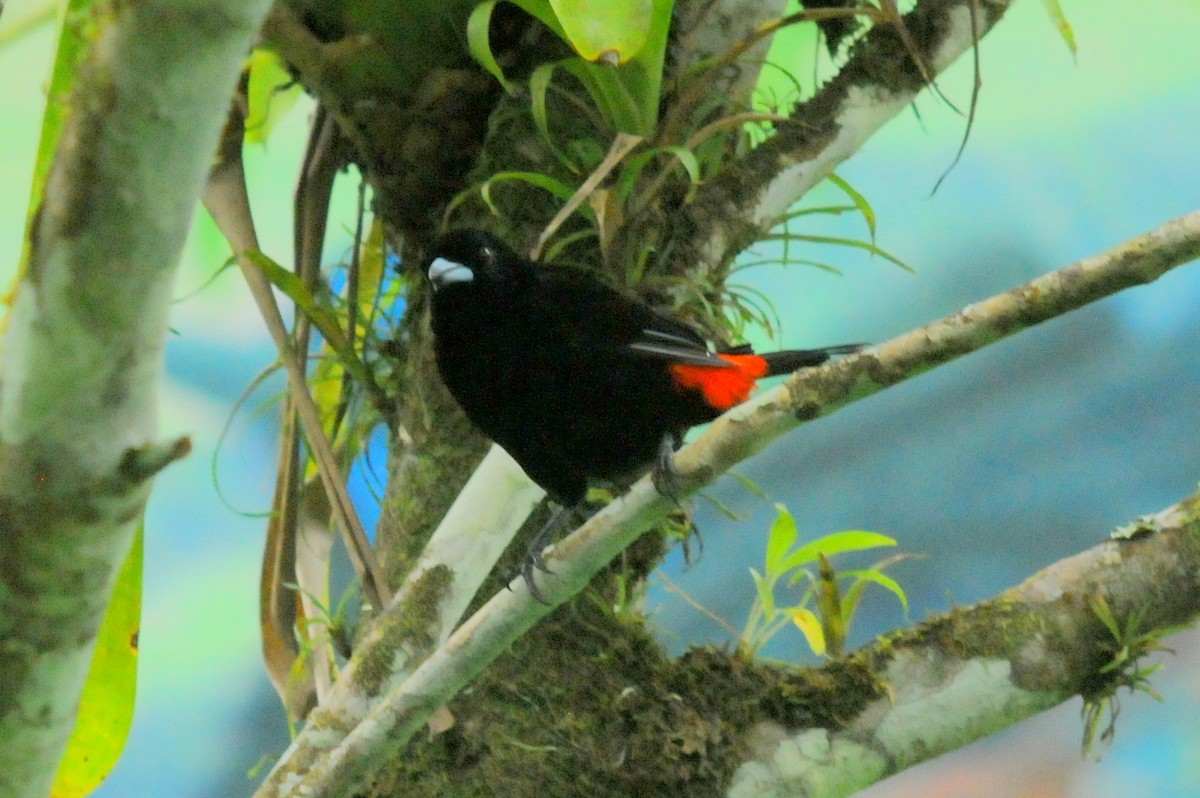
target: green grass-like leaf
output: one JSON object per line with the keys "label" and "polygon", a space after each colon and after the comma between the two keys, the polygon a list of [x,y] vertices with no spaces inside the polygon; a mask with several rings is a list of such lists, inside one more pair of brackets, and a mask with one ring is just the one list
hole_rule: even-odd
{"label": "green grass-like leaf", "polygon": [[767,239],[787,239],[793,241],[801,241],[820,244],[829,244],[850,247],[863,250],[880,257],[911,273],[915,273],[914,269],[902,260],[872,243],[851,238],[793,233],[774,234]]}
{"label": "green grass-like leaf", "polygon": [[863,530],[848,530],[829,534],[806,543],[782,561],[782,566],[785,571],[790,571],[801,566],[818,560],[821,555],[830,556],[850,552],[897,545],[895,540],[885,535]]}
{"label": "green grass-like leaf", "polygon": [[512,83],[508,81],[490,48],[489,32],[491,17],[498,0],[487,0],[475,7],[468,18],[466,34],[469,54],[486,70],[495,77],[508,94],[513,94],[515,89]]}
{"label": "green grass-like leaf", "polygon": [[1073,57],[1077,57],[1077,44],[1072,27],[1066,17],[1059,0],[1042,0],[1042,4],[1050,17]]}

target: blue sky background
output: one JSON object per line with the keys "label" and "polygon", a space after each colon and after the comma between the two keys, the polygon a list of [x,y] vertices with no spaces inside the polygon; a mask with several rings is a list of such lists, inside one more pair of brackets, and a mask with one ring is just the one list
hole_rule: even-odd
{"label": "blue sky background", "polygon": [[[927,554],[892,571],[910,593],[910,618],[983,599],[1055,560],[1093,544],[1113,528],[1192,492],[1200,473],[1200,263],[1025,333],[807,426],[740,469],[791,508],[805,536],[861,527],[897,537],[905,551]],[[1089,4],[1063,0],[1081,47],[1075,63],[1038,2],[1024,0],[982,44],[983,95],[967,152],[935,196],[929,192],[956,152],[965,121],[927,95],[878,134],[839,173],[868,197],[879,217],[878,243],[913,266],[912,274],[848,248],[814,248],[813,256],[839,267],[842,277],[799,266],[752,268],[745,281],[770,295],[784,318],[782,345],[808,345],[889,338],[1200,207],[1200,61],[1194,53],[1200,6],[1186,0]],[[190,433],[196,452],[159,478],[149,512],[139,702],[127,755],[97,795],[240,796],[253,791],[246,771],[286,746],[286,727],[258,658],[257,587],[263,520],[273,482],[276,383],[269,383],[237,414],[216,458],[219,499],[212,471],[218,436],[243,388],[274,359],[260,321],[235,273],[175,307],[163,401],[164,431]],[[1200,677],[1200,636],[1193,631],[1172,638],[1177,653],[1153,682],[1166,699],[1127,698],[1113,745],[1098,764],[1079,758],[1079,701],[871,789],[869,796],[1018,796],[1190,798],[1200,793]],[[0,276],[15,267],[52,39],[49,25],[0,48],[0,116],[5,132],[5,157],[0,164]],[[694,598],[739,627],[753,595],[747,568],[760,561],[772,506],[726,478],[710,494],[747,516],[733,524],[699,503],[705,554],[689,568],[673,552],[663,570]],[[263,247],[281,262],[289,259],[291,189],[306,130],[303,107],[248,162]],[[656,583],[650,597],[655,623],[670,646],[726,639],[723,630]],[[224,261],[228,249],[202,217],[188,246],[177,294],[187,295]],[[854,632],[857,643],[906,620],[894,601],[882,592],[867,601]],[[337,263],[349,245],[356,187],[345,179],[335,206],[326,260]],[[966,60],[939,81],[943,91],[965,109],[972,77]],[[802,232],[863,236],[861,219],[816,219]],[[786,629],[766,653],[791,658],[803,655],[800,637]],[[0,36],[35,2],[9,2]],[[804,202],[819,206],[835,195],[821,188]]]}

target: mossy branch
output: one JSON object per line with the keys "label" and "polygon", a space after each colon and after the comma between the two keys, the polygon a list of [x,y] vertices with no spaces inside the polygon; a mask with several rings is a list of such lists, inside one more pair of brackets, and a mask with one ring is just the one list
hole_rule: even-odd
{"label": "mossy branch", "polygon": [[682,211],[705,236],[698,254],[701,263],[719,267],[780,223],[789,208],[861,147],[880,127],[904,110],[927,85],[912,57],[918,54],[935,78],[988,33],[1008,8],[1012,0],[921,0],[902,20],[903,27],[895,24],[876,24],[853,49],[850,59],[814,97],[793,109],[788,120],[777,124],[776,134],[706,184]]}
{"label": "mossy branch", "polygon": [[[796,374],[783,385],[721,417],[704,436],[680,452],[677,461],[686,491],[692,492],[796,426],[1026,328],[1081,307],[1130,286],[1149,283],[1172,268],[1200,256],[1200,211],[1170,222],[1113,249],[1071,265],[841,362]],[[257,794],[261,798],[294,794],[323,798],[348,795],[390,754],[420,728],[432,711],[450,699],[542,617],[580,591],[596,573],[673,507],[644,477],[632,489],[551,550],[546,557],[552,574],[543,575],[539,583],[548,605],[534,600],[520,580],[491,599],[400,685],[382,698],[350,733],[321,726],[304,730]],[[1025,715],[1048,705],[1041,700],[1029,702]],[[291,756],[298,751],[307,751],[302,763]],[[1115,597],[1120,606],[1127,606],[1123,597]]]}

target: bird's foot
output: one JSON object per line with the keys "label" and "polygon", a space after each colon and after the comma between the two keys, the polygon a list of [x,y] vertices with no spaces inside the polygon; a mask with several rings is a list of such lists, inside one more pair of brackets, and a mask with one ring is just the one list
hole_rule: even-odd
{"label": "bird's foot", "polygon": [[548,604],[536,583],[536,572],[552,573],[545,561],[544,550],[562,529],[568,525],[575,512],[575,507],[558,506],[554,511],[530,544],[520,570],[521,575],[531,595],[540,603]]}
{"label": "bird's foot", "polygon": [[673,434],[669,433],[663,436],[651,474],[652,483],[658,492],[681,506],[680,501],[682,493],[682,476],[674,461],[674,453],[679,445],[679,438]]}

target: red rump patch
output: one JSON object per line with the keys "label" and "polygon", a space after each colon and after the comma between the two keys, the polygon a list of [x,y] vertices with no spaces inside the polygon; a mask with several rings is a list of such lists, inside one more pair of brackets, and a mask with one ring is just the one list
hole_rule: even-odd
{"label": "red rump patch", "polygon": [[753,389],[757,380],[767,374],[768,364],[764,358],[754,355],[717,355],[738,368],[712,367],[689,364],[677,364],[670,366],[675,383],[681,388],[698,390],[710,406],[725,411],[746,400]]}

